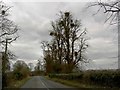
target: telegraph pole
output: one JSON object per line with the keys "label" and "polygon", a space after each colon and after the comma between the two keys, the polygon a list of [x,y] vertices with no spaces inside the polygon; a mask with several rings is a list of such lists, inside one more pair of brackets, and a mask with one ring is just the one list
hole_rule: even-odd
{"label": "telegraph pole", "polygon": [[2,57],[2,89],[4,89],[6,85],[6,79],[5,70],[6,72],[5,68],[5,64],[7,57],[7,40],[6,38],[5,45],[5,50]]}
{"label": "telegraph pole", "polygon": [[8,40],[11,40],[11,38],[7,38],[5,41],[5,50],[2,56],[2,89],[3,89],[7,86],[6,77],[6,62],[8,58],[7,54],[8,55],[7,53],[8,47],[7,48],[8,44]]}
{"label": "telegraph pole", "polygon": [[[116,13],[118,13],[118,69],[120,69],[120,11]],[[119,0],[118,6],[120,9],[120,0]]]}

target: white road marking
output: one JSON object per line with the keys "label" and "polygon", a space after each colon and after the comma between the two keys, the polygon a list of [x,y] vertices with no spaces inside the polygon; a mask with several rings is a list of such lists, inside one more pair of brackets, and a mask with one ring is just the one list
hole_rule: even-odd
{"label": "white road marking", "polygon": [[40,78],[39,76],[39,78],[43,86],[45,86],[47,90],[49,90],[49,88],[47,88],[47,87],[42,81]]}

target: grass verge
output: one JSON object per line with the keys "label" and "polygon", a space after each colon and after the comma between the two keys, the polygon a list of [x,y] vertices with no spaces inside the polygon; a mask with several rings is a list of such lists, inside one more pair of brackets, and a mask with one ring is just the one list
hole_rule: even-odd
{"label": "grass verge", "polygon": [[6,88],[19,88],[23,85],[30,79],[31,79],[31,77],[27,77],[27,78],[20,80],[15,81],[15,80]]}

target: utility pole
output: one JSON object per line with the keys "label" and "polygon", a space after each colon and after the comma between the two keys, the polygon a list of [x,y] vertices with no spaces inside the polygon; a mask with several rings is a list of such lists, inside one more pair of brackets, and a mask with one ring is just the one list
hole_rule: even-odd
{"label": "utility pole", "polygon": [[[118,69],[120,69],[120,12],[118,12]],[[119,0],[118,6],[120,9],[120,0]]]}
{"label": "utility pole", "polygon": [[8,46],[7,48],[8,44],[8,40],[11,40],[13,38],[7,38],[5,42],[5,50],[2,56],[2,89],[3,89],[7,86],[6,77],[6,62],[8,58],[8,57],[7,54],[8,56],[7,52],[8,48],[7,50]]}

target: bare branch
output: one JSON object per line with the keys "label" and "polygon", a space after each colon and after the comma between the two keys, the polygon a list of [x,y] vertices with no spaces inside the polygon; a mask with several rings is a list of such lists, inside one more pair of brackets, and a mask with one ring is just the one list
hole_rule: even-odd
{"label": "bare branch", "polygon": [[108,16],[108,17],[105,21],[105,23],[109,21],[110,20],[111,20],[110,23],[111,25],[111,22],[115,19],[116,15],[115,14],[119,12],[120,12],[120,6],[119,8],[118,3],[120,3],[120,1],[116,1],[112,3],[106,3],[99,1],[101,2],[94,3],[88,6],[87,8],[93,7],[96,6],[100,6],[100,8],[96,11],[98,12],[92,15],[96,15],[99,11],[100,13],[100,9],[103,8],[104,9],[104,13],[108,15],[110,14],[110,16]]}
{"label": "bare branch", "polygon": [[8,44],[13,43],[11,42],[18,40],[16,39],[20,37],[18,36],[16,37],[7,43],[10,43]]}
{"label": "bare branch", "polygon": [[105,20],[105,24],[113,15],[113,11],[110,16]]}

